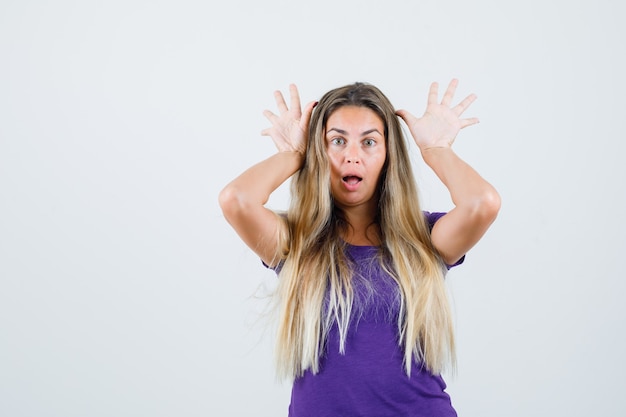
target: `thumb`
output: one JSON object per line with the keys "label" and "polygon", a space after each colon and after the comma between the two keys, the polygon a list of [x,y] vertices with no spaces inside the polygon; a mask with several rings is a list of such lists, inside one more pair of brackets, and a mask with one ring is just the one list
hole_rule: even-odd
{"label": "thumb", "polygon": [[308,127],[312,112],[315,106],[317,106],[318,102],[319,101],[312,101],[307,104],[304,109],[301,118],[301,126],[309,128]]}
{"label": "thumb", "polygon": [[409,112],[405,110],[401,109],[396,111],[396,115],[403,119],[407,124],[412,120],[416,118]]}

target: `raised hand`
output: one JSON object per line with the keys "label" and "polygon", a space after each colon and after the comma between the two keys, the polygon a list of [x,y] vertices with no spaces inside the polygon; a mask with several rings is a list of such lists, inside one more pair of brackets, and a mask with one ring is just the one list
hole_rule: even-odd
{"label": "raised hand", "polygon": [[420,119],[414,116],[406,110],[399,110],[395,113],[404,120],[408,127],[416,143],[421,151],[431,148],[438,147],[451,147],[458,133],[461,129],[479,122],[478,118],[468,118],[462,119],[461,115],[477,98],[475,94],[471,94],[454,107],[450,107],[458,84],[458,80],[454,79],[450,82],[440,104],[438,101],[438,83],[434,82],[431,84],[426,109],[424,114]]}
{"label": "raised hand", "polygon": [[289,86],[290,94],[290,106],[288,107],[281,92],[277,90],[274,94],[279,113],[278,116],[269,110],[264,110],[263,114],[270,122],[272,126],[261,131],[262,136],[270,136],[279,152],[298,152],[304,155],[306,150],[306,146],[309,124],[313,108],[317,104],[315,101],[308,103],[302,112],[299,94],[296,85],[292,84]]}

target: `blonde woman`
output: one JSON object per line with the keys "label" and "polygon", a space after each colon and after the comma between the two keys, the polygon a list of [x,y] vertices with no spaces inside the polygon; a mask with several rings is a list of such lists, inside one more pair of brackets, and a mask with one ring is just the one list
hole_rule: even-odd
{"label": "blonde woman", "polygon": [[[431,85],[424,116],[418,118],[405,110],[395,110],[385,95],[373,85],[358,83],[331,90],[320,99],[301,108],[297,87],[291,84],[289,106],[280,92],[275,92],[278,114],[267,110],[263,113],[272,125],[261,133],[271,137],[279,152],[248,169],[224,188],[218,197],[225,217],[246,244],[278,275],[277,302],[279,316],[276,346],[278,374],[294,379],[288,416],[429,416],[456,416],[440,372],[455,367],[455,348],[452,319],[444,279],[447,269],[462,262],[465,255],[480,239],[497,216],[501,201],[495,189],[452,151],[452,145],[460,129],[478,123],[476,118],[460,118],[476,97],[471,95],[452,107],[457,80],[452,80],[440,102],[437,82]],[[448,189],[455,208],[446,213],[424,211],[420,208],[416,186],[400,119],[404,121],[424,160]],[[273,191],[291,177],[291,202],[287,213],[278,213],[264,207]]]}

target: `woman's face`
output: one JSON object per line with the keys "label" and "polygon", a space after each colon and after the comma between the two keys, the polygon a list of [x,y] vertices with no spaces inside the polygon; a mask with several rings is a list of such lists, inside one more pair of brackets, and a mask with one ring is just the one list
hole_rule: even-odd
{"label": "woman's face", "polygon": [[327,120],[325,131],[326,147],[330,165],[331,191],[336,204],[344,210],[357,207],[366,208],[375,212],[377,204],[376,193],[380,176],[386,157],[386,140],[384,136],[384,122],[373,110],[365,107],[351,106],[343,106],[334,111]]}

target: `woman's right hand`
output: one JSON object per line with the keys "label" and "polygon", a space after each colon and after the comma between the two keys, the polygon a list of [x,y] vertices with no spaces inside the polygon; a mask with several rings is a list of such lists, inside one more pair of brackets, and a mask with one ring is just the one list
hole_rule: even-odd
{"label": "woman's right hand", "polygon": [[272,126],[261,131],[262,136],[270,136],[279,152],[298,152],[303,156],[305,155],[309,123],[313,109],[317,103],[316,101],[308,103],[302,112],[298,90],[294,83],[289,86],[290,94],[290,108],[288,108],[281,91],[276,91],[274,95],[279,112],[279,116],[268,110],[264,110],[263,114],[270,122]]}

